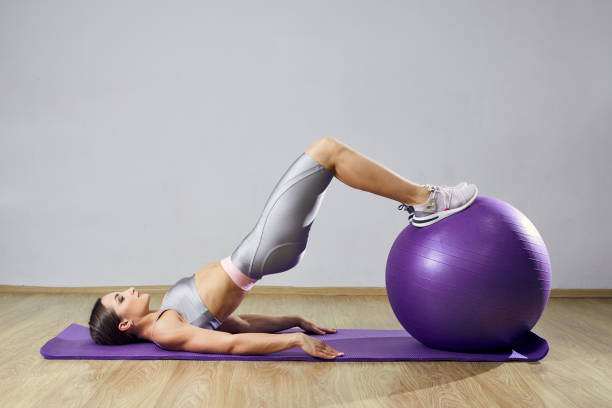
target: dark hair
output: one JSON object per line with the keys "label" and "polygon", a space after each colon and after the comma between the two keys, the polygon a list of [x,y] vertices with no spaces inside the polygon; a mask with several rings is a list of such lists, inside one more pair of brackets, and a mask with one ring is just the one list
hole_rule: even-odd
{"label": "dark hair", "polygon": [[107,309],[102,303],[100,298],[98,298],[92,310],[89,323],[90,334],[95,343],[103,345],[122,345],[131,343],[140,342],[139,338],[125,331],[119,330],[118,325],[122,320],[118,314],[113,310]]}

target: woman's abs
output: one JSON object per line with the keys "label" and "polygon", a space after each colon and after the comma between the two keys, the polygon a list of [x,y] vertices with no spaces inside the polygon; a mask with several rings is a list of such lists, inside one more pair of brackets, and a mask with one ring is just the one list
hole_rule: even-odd
{"label": "woman's abs", "polygon": [[236,310],[246,296],[248,292],[240,288],[235,284],[224,270],[219,262],[215,262],[207,265],[201,270],[195,274],[195,285],[202,301],[208,309],[218,320],[222,322]]}

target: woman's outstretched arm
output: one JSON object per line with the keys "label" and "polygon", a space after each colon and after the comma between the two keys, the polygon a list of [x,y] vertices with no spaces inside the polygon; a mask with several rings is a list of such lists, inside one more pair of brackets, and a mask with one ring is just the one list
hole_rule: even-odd
{"label": "woman's outstretched arm", "polygon": [[334,348],[321,341],[302,332],[283,333],[279,334],[257,333],[246,333],[232,334],[200,328],[186,323],[179,329],[168,334],[172,339],[163,341],[159,344],[164,348],[170,350],[179,350],[203,353],[245,355],[259,355],[277,352],[292,348],[299,347],[310,355],[318,358],[331,359],[344,354]]}

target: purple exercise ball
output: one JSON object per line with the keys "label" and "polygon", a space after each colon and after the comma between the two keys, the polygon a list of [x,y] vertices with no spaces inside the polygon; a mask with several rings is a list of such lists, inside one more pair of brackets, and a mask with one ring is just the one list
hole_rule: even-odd
{"label": "purple exercise ball", "polygon": [[545,243],[533,223],[521,212],[506,202],[493,198],[478,196],[469,208],[429,226],[420,228],[409,225],[401,232],[392,245],[386,265],[386,287],[389,300],[396,317],[409,334],[425,345],[433,348],[457,351],[478,351],[506,348],[533,328],[544,311],[550,294],[551,276],[550,260]]}

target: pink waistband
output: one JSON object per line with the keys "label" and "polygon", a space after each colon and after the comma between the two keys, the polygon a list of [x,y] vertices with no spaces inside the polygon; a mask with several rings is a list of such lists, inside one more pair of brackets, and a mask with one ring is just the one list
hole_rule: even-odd
{"label": "pink waistband", "polygon": [[231,257],[228,256],[220,261],[223,268],[237,286],[241,288],[246,291],[249,291],[252,287],[258,280],[250,278],[240,271],[231,261]]}

